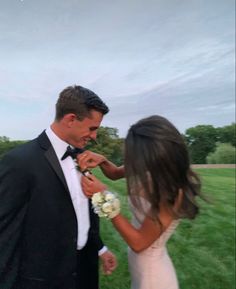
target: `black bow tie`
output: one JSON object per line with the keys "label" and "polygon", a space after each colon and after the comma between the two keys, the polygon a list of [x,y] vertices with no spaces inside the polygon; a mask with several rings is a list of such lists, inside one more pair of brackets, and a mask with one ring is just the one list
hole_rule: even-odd
{"label": "black bow tie", "polygon": [[85,149],[76,148],[72,148],[69,146],[68,146],[66,151],[62,157],[61,160],[63,160],[67,158],[69,156],[70,156],[74,159],[76,158],[77,154],[79,154],[83,152],[84,150]]}

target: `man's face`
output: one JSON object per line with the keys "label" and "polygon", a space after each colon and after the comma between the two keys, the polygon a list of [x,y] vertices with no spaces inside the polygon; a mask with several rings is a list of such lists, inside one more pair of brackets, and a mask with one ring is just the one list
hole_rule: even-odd
{"label": "man's face", "polygon": [[85,147],[89,140],[95,140],[97,136],[97,131],[100,125],[103,118],[103,114],[95,110],[90,110],[90,115],[82,120],[81,121],[76,118],[71,122],[71,125],[68,131],[67,138],[67,142],[73,146],[76,147],[81,148]]}

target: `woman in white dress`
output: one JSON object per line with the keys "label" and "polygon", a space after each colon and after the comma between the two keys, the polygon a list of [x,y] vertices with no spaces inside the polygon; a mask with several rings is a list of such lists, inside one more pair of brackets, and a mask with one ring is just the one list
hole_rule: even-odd
{"label": "woman in white dress", "polygon": [[[198,207],[194,198],[200,194],[200,182],[196,174],[191,170],[187,148],[181,135],[175,127],[166,119],[160,116],[152,116],[141,120],[131,127],[125,140],[125,159],[124,166],[117,167],[103,156],[87,151],[78,157],[78,162],[82,170],[99,165],[106,176],[112,179],[116,179],[125,175],[127,182],[128,193],[133,216],[131,223],[122,215],[118,212],[112,215],[112,223],[129,246],[128,258],[132,284],[131,289],[178,289],[178,284],[175,271],[165,245],[167,241],[177,226],[181,218],[193,219],[198,214]],[[84,177],[81,185],[88,196],[107,188],[91,174],[88,178]]]}

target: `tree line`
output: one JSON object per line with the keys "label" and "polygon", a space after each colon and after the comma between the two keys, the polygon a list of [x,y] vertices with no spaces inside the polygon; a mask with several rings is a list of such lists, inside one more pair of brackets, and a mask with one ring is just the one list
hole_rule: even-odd
{"label": "tree line", "polygon": [[[187,129],[183,135],[183,137],[187,145],[189,152],[192,165],[193,164],[233,164],[235,163],[236,129],[236,123],[230,125],[215,128],[213,125],[200,125]],[[123,163],[123,151],[124,139],[119,137],[118,133],[118,129],[109,127],[100,127],[98,131],[97,142],[90,143],[86,148],[104,155],[119,166]],[[11,141],[7,136],[0,136],[0,159],[7,151],[27,141]]]}
{"label": "tree line", "polygon": [[233,124],[222,127],[215,127],[211,125],[200,125],[187,129],[185,133],[184,138],[188,147],[191,160],[192,164],[207,164],[205,163],[214,164],[235,164],[235,157],[236,135],[235,133],[236,129],[236,123],[231,123]]}

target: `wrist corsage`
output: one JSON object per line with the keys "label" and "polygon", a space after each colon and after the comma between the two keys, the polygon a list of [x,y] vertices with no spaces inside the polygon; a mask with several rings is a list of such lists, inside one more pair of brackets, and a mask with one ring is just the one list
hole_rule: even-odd
{"label": "wrist corsage", "polygon": [[110,191],[106,191],[102,192],[99,192],[95,193],[92,197],[92,203],[94,210],[95,213],[98,214],[99,217],[105,217],[109,219],[111,219],[118,215],[120,211],[120,202],[115,193],[109,192]]}

